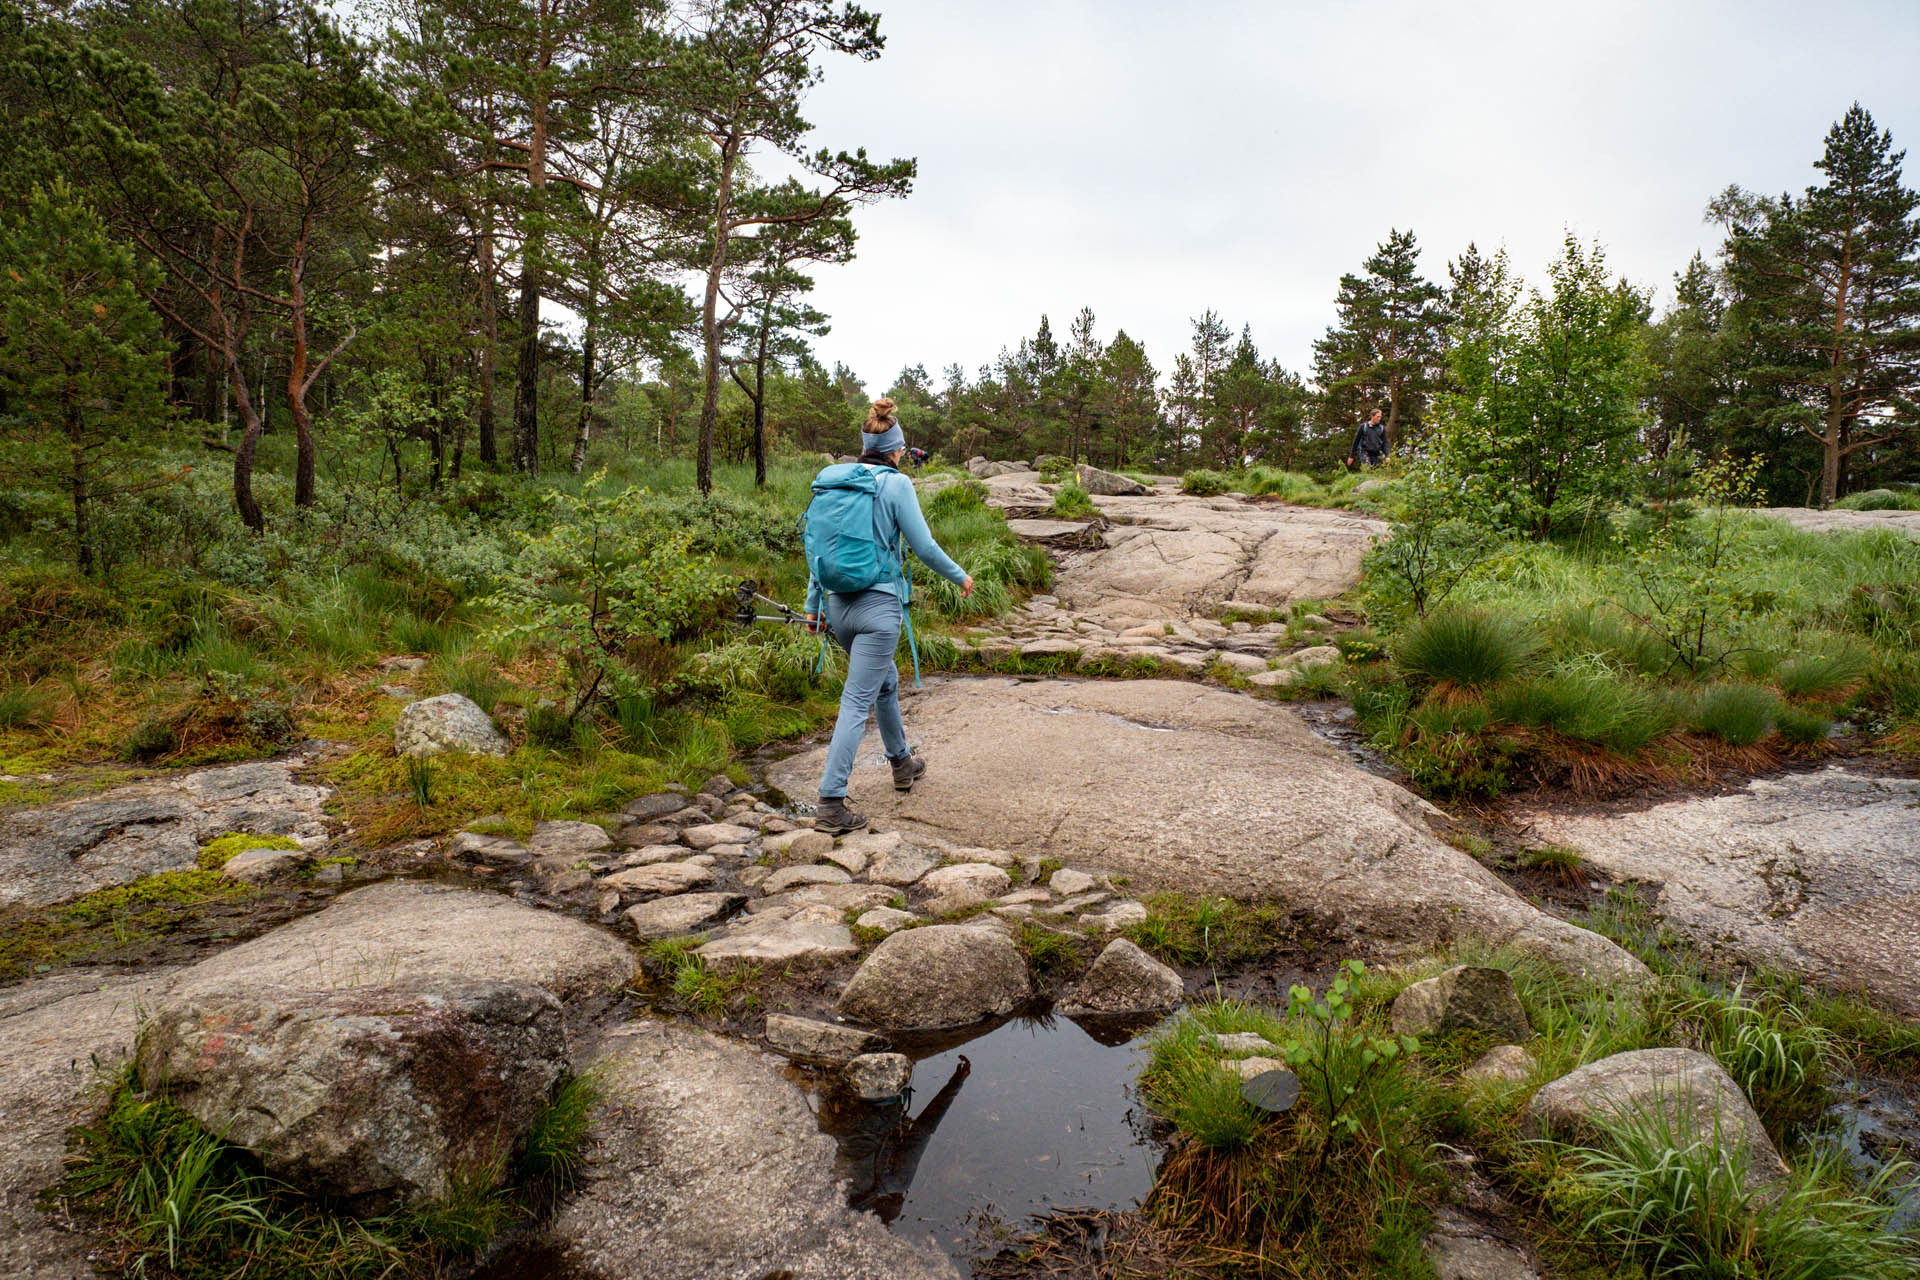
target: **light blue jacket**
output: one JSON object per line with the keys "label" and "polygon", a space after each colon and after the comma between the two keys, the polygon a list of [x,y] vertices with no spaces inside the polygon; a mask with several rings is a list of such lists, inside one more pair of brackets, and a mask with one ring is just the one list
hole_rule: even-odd
{"label": "light blue jacket", "polygon": [[[887,547],[897,547],[902,535],[916,556],[931,569],[956,585],[963,585],[968,574],[937,545],[919,507],[918,497],[910,478],[891,468],[866,464],[879,477],[875,505],[876,529]],[[819,614],[823,590],[810,575],[804,612]],[[900,595],[900,582],[890,581],[878,584],[872,589]]]}

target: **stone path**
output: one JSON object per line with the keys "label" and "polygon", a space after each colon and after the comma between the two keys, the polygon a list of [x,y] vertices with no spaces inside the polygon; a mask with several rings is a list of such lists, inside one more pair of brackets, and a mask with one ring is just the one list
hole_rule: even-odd
{"label": "stone path", "polygon": [[[464,832],[449,845],[450,856],[509,888],[588,909],[638,942],[698,936],[700,956],[718,970],[748,965],[786,968],[838,964],[858,956],[855,927],[868,937],[958,914],[981,913],[998,926],[1020,921],[1112,933],[1146,917],[1144,906],[1119,894],[1107,876],[1062,866],[1037,882],[1044,854],[962,844],[928,832],[866,831],[835,838],[811,830],[811,818],[789,819],[722,777],[697,794],[663,793],[634,801],[613,833],[585,823],[541,823],[528,843]],[[536,856],[536,849],[565,841],[570,851]]]}
{"label": "stone path", "polygon": [[[1054,856],[1131,877],[1128,888],[1275,900],[1345,928],[1365,948],[1376,951],[1431,947],[1466,935],[1538,951],[1570,969],[1635,982],[1645,970],[1614,944],[1535,909],[1472,859],[1435,838],[1424,823],[1432,808],[1394,783],[1367,774],[1318,738],[1287,707],[1227,690],[1173,681],[1078,682],[974,678],[936,681],[909,702],[907,725],[929,762],[928,773],[907,796],[892,792],[884,760],[871,745],[857,764],[850,796],[883,826],[901,825],[916,838],[992,847],[1026,857]],[[811,794],[823,763],[824,746],[778,762],[768,780],[796,797]]]}
{"label": "stone path", "polygon": [[1536,808],[1517,815],[1543,840],[1579,848],[1586,865],[1615,878],[1656,887],[1655,908],[1669,926],[1694,944],[1738,962],[1773,965],[1844,989],[1859,989],[1910,1016],[1920,1016],[1920,780],[1871,776],[1843,765],[1755,781],[1732,795],[1690,798],[1641,808],[1572,815]]}
{"label": "stone path", "polygon": [[[1032,656],[1075,654],[1081,666],[1148,656],[1168,666],[1197,672],[1218,659],[1256,674],[1296,645],[1282,622],[1220,621],[1228,611],[1283,613],[1294,601],[1335,599],[1357,583],[1364,552],[1388,527],[1382,520],[1353,513],[1225,497],[1195,499],[1163,485],[1147,496],[1095,496],[1098,517],[1081,522],[1014,516],[1009,527],[1024,538],[1049,546],[1057,558],[1054,591],[1033,599],[1004,624],[976,631],[974,642],[989,661],[1020,653]],[[1052,504],[1054,487],[1041,483],[1038,472],[1018,471],[987,478],[988,504],[1011,513],[1041,510]]]}

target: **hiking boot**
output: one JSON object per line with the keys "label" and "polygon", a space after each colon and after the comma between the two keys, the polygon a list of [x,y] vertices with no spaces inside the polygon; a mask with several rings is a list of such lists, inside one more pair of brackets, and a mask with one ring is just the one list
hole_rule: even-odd
{"label": "hiking boot", "polygon": [[915,781],[926,772],[926,764],[923,759],[910,753],[898,759],[890,759],[895,790],[899,792],[909,792]]}
{"label": "hiking boot", "polygon": [[841,835],[867,826],[868,820],[867,816],[851,809],[846,805],[844,797],[821,797],[815,811],[815,821],[814,830],[829,835]]}

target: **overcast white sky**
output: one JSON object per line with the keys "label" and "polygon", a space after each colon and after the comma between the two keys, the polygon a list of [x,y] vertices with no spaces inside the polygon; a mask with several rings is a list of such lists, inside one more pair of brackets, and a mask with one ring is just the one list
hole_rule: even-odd
{"label": "overcast white sky", "polygon": [[[918,157],[920,177],[910,198],[861,211],[859,259],[818,273],[816,301],[834,321],[816,348],[824,363],[847,362],[877,395],[905,363],[964,363],[970,374],[1049,316],[1058,335],[1082,305],[1093,307],[1103,339],[1120,327],[1143,342],[1163,378],[1197,314],[1210,306],[1292,369],[1310,374],[1312,341],[1332,322],[1336,285],[1396,226],[1418,233],[1424,270],[1435,279],[1470,240],[1489,250],[1504,244],[1530,281],[1557,252],[1565,228],[1604,244],[1614,270],[1669,295],[1671,273],[1719,238],[1701,219],[1706,201],[1731,182],[1771,193],[1808,186],[1827,129],[1858,98],[1903,148],[1920,143],[1920,2],[1767,2],[1271,2],[1107,0],[867,0],[881,9],[886,54],[868,65],[837,57],[808,105],[816,145]],[[1920,149],[1906,179],[1920,185]]]}

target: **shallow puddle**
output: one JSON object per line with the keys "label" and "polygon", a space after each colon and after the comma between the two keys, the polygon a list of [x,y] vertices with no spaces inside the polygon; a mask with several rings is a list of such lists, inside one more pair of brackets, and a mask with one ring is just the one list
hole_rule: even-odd
{"label": "shallow puddle", "polygon": [[896,1042],[896,1048],[916,1059],[911,1093],[902,1105],[866,1106],[816,1084],[810,1092],[823,1129],[837,1139],[851,1204],[875,1212],[902,1234],[933,1240],[959,1259],[996,1249],[1008,1234],[1030,1231],[1029,1218],[1057,1208],[1131,1208],[1150,1190],[1158,1150],[1133,1084],[1144,1059],[1144,1031],[1099,1029],[1099,1037],[1069,1020],[1047,1017],[1010,1020],[972,1038]]}

